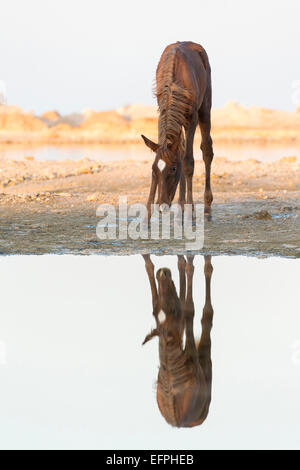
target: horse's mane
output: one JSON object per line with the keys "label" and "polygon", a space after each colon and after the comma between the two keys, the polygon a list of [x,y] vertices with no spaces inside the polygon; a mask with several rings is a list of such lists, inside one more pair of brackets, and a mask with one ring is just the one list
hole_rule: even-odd
{"label": "horse's mane", "polygon": [[182,421],[182,411],[178,405],[177,398],[188,387],[192,386],[195,381],[192,366],[187,356],[178,344],[171,347],[164,344],[160,344],[160,366],[157,384],[157,397],[160,410],[162,414],[168,423],[174,426],[180,426]]}
{"label": "horse's mane", "polygon": [[175,64],[177,59],[178,49],[175,44],[172,48],[163,55],[157,69],[156,78],[156,87],[155,92],[158,101],[159,119],[158,129],[159,139],[159,144],[166,146],[173,143],[180,135],[182,128],[186,126],[188,116],[192,111],[193,96],[192,91],[180,86],[176,81],[174,74]]}

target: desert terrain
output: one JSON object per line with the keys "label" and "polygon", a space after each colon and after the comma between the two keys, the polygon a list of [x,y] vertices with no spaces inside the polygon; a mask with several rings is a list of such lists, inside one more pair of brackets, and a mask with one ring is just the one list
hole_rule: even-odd
{"label": "desert terrain", "polygon": [[[183,250],[183,245],[178,242],[148,240],[140,241],[100,241],[96,235],[96,226],[100,219],[96,215],[97,206],[103,203],[118,204],[120,195],[126,195],[129,203],[146,202],[150,183],[152,161],[148,158],[143,161],[100,162],[84,158],[79,161],[37,161],[33,160],[7,161],[0,171],[0,249],[2,254],[22,253],[33,254],[54,253],[101,254],[123,254],[149,252],[160,254]],[[212,185],[214,196],[212,220],[205,223],[205,242],[202,252],[214,254],[243,254],[260,256],[279,255],[289,257],[300,257],[300,166],[295,157],[286,157],[274,162],[260,162],[254,159],[243,161],[231,161],[225,158],[215,158],[212,169]],[[204,186],[204,166],[202,161],[196,161],[194,184],[195,202],[202,202]]]}
{"label": "desert terrain", "polygon": [[[63,150],[73,143],[96,144],[125,144],[140,142],[141,132],[156,141],[157,135],[157,119],[156,108],[149,106],[133,105],[106,112],[97,112],[90,110],[62,117],[57,111],[49,111],[38,117],[33,113],[25,113],[18,107],[1,105],[0,110],[0,140],[2,148],[20,144],[20,159],[0,158],[0,254],[25,253],[31,254],[54,253],[88,253],[122,254],[148,252],[163,254],[183,250],[183,245],[174,241],[100,241],[96,235],[96,226],[99,220],[95,213],[99,204],[106,203],[117,205],[120,195],[127,196],[128,203],[146,202],[150,183],[152,158],[148,150],[141,146],[146,156],[137,160],[103,161],[83,157],[76,161],[68,159],[40,161],[33,155],[21,154],[22,144],[34,143],[61,145]],[[295,155],[283,155],[274,162],[262,161],[255,158],[233,161],[226,158],[215,157],[212,168],[212,186],[214,197],[212,220],[205,223],[205,243],[202,252],[214,254],[280,255],[290,257],[300,257],[300,162]],[[222,109],[212,110],[212,135],[215,142],[273,142],[300,144],[300,112],[286,112],[253,107],[248,109],[231,101]],[[202,160],[197,160],[194,181],[194,202],[202,202],[204,186],[204,166]],[[196,136],[199,142],[199,131]]]}
{"label": "desert terrain", "polygon": [[[99,112],[92,110],[85,110],[80,113],[74,113],[63,117],[56,111],[50,111],[38,116],[33,112],[25,113],[18,107],[14,106],[0,105],[0,142],[7,143],[28,142],[37,143],[59,144],[66,143],[137,143],[141,141],[140,135],[144,134],[153,140],[157,140],[157,112],[156,107],[136,104],[119,108],[115,110]],[[258,107],[251,107],[247,108],[235,102],[229,102],[224,108],[212,110],[212,137],[215,142],[286,142],[300,142],[300,110],[293,112],[274,110]],[[195,139],[199,139],[198,132]]]}

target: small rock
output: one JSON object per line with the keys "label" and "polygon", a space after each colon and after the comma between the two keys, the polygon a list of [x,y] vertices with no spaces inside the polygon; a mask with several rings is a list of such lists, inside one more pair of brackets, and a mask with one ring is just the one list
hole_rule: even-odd
{"label": "small rock", "polygon": [[272,218],[272,217],[268,211],[264,210],[258,212],[257,211],[254,215],[255,218],[259,220],[271,220]]}
{"label": "small rock", "polygon": [[248,214],[243,217],[244,218],[254,218],[260,220],[271,220],[272,218],[272,217],[269,212],[265,210],[261,210],[261,211],[256,212],[252,214]]}
{"label": "small rock", "polygon": [[94,194],[87,196],[86,200],[90,202],[93,202],[98,200],[98,196],[97,194]]}

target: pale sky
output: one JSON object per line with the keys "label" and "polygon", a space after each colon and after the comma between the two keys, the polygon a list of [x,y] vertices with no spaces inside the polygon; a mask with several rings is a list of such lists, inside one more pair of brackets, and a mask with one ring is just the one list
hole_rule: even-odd
{"label": "pale sky", "polygon": [[218,108],[233,99],[247,106],[254,105],[294,110],[296,106],[293,96],[293,86],[300,78],[299,56],[300,32],[299,24],[300,12],[300,0],[195,0],[155,0],[148,2],[133,0],[122,1],[82,0],[1,0],[0,55],[1,59],[0,78],[6,85],[8,104],[16,104],[27,110],[44,111],[48,109],[56,109],[63,113],[79,111],[85,108],[110,109],[130,103],[154,104],[152,85],[158,60],[165,46],[178,40],[190,40],[200,43],[206,48],[211,62],[213,77],[213,105]]}

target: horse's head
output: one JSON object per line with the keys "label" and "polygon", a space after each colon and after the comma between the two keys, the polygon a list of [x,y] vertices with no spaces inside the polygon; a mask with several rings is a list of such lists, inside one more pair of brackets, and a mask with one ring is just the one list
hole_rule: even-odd
{"label": "horse's head", "polygon": [[177,344],[181,346],[184,324],[184,316],[181,304],[177,294],[175,286],[173,282],[170,269],[162,268],[157,271],[156,277],[158,282],[158,299],[153,311],[156,321],[156,328],[148,335],[146,337],[143,344],[150,340],[153,336],[159,336],[160,338],[166,345],[171,344]]}
{"label": "horse's head", "polygon": [[169,208],[174,198],[177,187],[181,174],[181,166],[183,146],[181,143],[181,135],[171,144],[160,145],[153,142],[144,136],[142,134],[142,137],[145,143],[150,149],[156,153],[155,159],[152,168],[152,174],[158,185],[158,193],[157,204],[159,204],[161,212]]}

